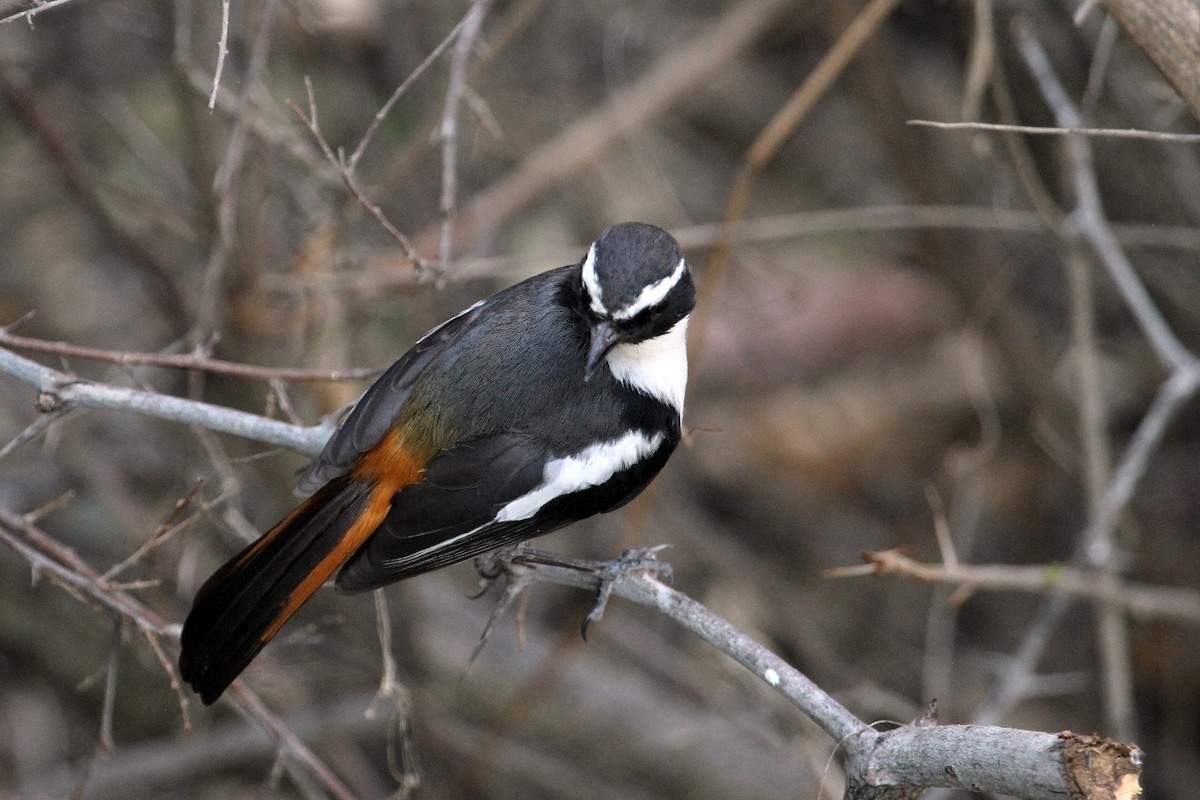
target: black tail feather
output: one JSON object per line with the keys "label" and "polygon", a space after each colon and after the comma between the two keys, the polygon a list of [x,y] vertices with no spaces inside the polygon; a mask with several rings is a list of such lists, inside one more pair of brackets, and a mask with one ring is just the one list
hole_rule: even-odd
{"label": "black tail feather", "polygon": [[336,547],[363,513],[371,494],[371,486],[344,477],[330,482],[259,539],[215,572],[200,589],[182,629],[180,665],[181,677],[194,688],[206,705],[214,702],[253,659],[298,604],[290,603],[293,594]]}

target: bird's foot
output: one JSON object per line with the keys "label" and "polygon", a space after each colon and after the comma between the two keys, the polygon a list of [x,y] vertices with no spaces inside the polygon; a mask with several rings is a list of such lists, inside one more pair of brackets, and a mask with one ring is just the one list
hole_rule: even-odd
{"label": "bird's foot", "polygon": [[592,608],[581,623],[581,635],[586,641],[589,625],[601,619],[618,578],[635,573],[647,573],[669,581],[672,577],[672,566],[658,558],[658,554],[670,545],[625,549],[616,559],[605,561],[581,559],[517,545],[475,559],[475,566],[478,573],[480,590],[475,596],[481,596],[501,576],[507,578],[504,591],[471,657],[472,661],[478,655],[497,622],[521,593],[538,580],[539,572],[544,581],[548,575],[565,570],[591,577],[581,582],[577,579],[563,580],[551,578],[551,582],[561,582],[570,585],[595,587],[595,600]]}
{"label": "bird's foot", "polygon": [[589,624],[600,620],[605,610],[615,582],[621,576],[634,573],[647,573],[670,581],[673,576],[671,565],[658,559],[657,554],[670,545],[658,545],[649,547],[625,549],[615,560],[591,563],[592,570],[599,579],[594,605],[581,624],[581,636],[586,641]]}

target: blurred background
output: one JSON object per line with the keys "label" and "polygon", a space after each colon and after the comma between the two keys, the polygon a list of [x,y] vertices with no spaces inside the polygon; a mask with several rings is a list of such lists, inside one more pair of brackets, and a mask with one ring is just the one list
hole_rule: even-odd
{"label": "blurred background", "polygon": [[[695,324],[686,441],[657,482],[634,505],[538,541],[539,548],[604,559],[631,545],[669,544],[674,584],[789,660],[867,721],[912,722],[936,697],[940,720],[1105,734],[1145,749],[1148,796],[1190,798],[1200,780],[1200,416],[1193,402],[1177,406],[1115,525],[1087,539],[1106,486],[1168,374],[1101,264],[1061,220],[1076,200],[1063,139],[910,126],[910,119],[1054,124],[1013,39],[1012,16],[1022,14],[1070,95],[1095,126],[1195,133],[1196,121],[1143,53],[1096,8],[1074,23],[1075,1],[903,0],[758,164],[749,149],[864,8],[859,2],[514,0],[477,4],[423,0],[248,0],[219,2],[75,1],[0,26],[0,321],[13,334],[120,352],[201,353],[250,365],[328,370],[386,367],[434,323],[525,275],[578,260],[597,233],[622,219],[650,221],[676,232],[704,286]],[[835,744],[769,688],[665,619],[616,599],[583,644],[577,631],[592,598],[558,586],[535,587],[469,661],[498,593],[483,594],[469,563],[395,586],[385,593],[398,684],[378,695],[383,666],[373,596],[321,592],[244,674],[245,683],[358,797],[817,798],[841,796]],[[32,575],[26,557],[0,546],[0,795],[27,797],[325,797],[329,788],[226,702],[207,709],[180,695],[146,635],[97,604]],[[178,624],[210,571],[290,508],[301,455],[132,414],[76,410],[0,460],[0,507],[13,517],[38,511],[37,528],[167,620]],[[1091,144],[1105,213],[1160,313],[1186,347],[1200,345],[1200,165],[1196,143],[1098,139]],[[365,381],[287,380],[129,366],[25,349],[25,355],[81,376],[313,424],[358,396]],[[917,561],[1083,570],[1114,604],[975,583],[966,588],[862,571],[862,552],[898,549]],[[0,447],[36,419],[32,387],[0,376]],[[731,236],[719,226],[740,175],[747,203]],[[416,75],[356,154],[383,104]],[[461,22],[460,36],[417,72]],[[221,41],[228,47],[210,111]],[[27,6],[3,0],[5,18]]]}

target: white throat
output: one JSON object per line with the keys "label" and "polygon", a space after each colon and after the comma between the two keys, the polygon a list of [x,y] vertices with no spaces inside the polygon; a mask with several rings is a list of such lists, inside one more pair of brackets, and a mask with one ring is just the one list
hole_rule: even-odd
{"label": "white throat", "polygon": [[634,344],[623,343],[614,346],[605,359],[616,380],[673,407],[682,417],[687,376],[686,332],[688,321],[686,316],[667,332],[655,338]]}

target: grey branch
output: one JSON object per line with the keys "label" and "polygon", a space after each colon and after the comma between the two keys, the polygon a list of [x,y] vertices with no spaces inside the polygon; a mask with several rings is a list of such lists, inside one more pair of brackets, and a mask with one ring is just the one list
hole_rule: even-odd
{"label": "grey branch", "polygon": [[524,583],[547,582],[609,593],[660,612],[738,662],[778,692],[829,734],[844,752],[847,769],[846,800],[913,798],[920,789],[938,787],[997,793],[1036,800],[1088,797],[1103,800],[1134,797],[1143,754],[1135,747],[1103,739],[988,726],[962,725],[939,726],[931,719],[881,732],[865,723],[795,668],[692,598],[677,591],[643,571],[619,571],[612,575],[561,563],[534,552],[516,555],[502,565],[514,579]]}
{"label": "grey branch", "polygon": [[82,380],[0,348],[0,374],[7,374],[35,387],[38,391],[36,405],[39,411],[49,414],[59,414],[75,408],[86,408],[124,411],[165,420],[200,426],[210,430],[231,434],[310,455],[317,454],[332,431],[332,423],[327,421],[311,426],[298,426],[241,411],[157,393]]}

